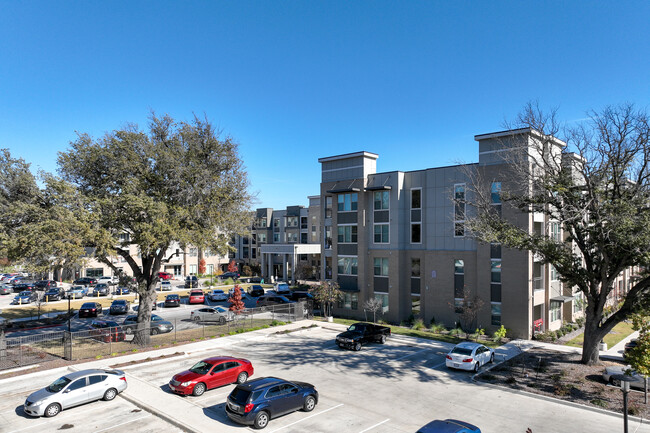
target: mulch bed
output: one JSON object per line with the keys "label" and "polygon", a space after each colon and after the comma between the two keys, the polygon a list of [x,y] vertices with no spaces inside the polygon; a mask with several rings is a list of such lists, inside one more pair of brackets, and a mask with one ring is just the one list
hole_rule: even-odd
{"label": "mulch bed", "polygon": [[173,358],[173,357],[185,355],[185,352],[175,352],[175,353],[153,357],[148,357],[144,359],[135,360],[127,362],[116,364],[110,365],[111,368],[117,368],[134,365],[162,359]]}
{"label": "mulch bed", "polygon": [[[546,349],[531,349],[488,371],[477,376],[476,380],[564,400],[621,413],[623,412],[623,394],[619,388],[607,385],[602,377],[605,366],[622,364],[614,361],[601,361],[601,365],[589,366],[580,363],[580,354],[560,352]],[[631,391],[628,395],[628,414],[648,419],[650,416],[650,405],[644,404],[644,392]]]}

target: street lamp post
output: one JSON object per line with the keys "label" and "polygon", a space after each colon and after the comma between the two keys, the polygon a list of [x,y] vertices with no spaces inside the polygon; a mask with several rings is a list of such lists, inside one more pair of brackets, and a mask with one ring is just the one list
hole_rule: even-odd
{"label": "street lamp post", "polygon": [[622,374],[614,375],[612,378],[620,383],[621,390],[623,393],[623,397],[624,433],[628,433],[628,394],[630,390],[630,383],[636,379],[628,375]]}

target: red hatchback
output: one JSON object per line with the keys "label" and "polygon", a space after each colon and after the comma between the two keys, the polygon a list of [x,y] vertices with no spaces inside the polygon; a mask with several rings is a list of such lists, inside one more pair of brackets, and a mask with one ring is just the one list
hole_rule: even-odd
{"label": "red hatchback", "polygon": [[189,295],[189,304],[201,303],[201,304],[205,303],[205,295],[203,291],[201,290],[192,290]]}
{"label": "red hatchback", "polygon": [[162,280],[168,280],[172,279],[174,275],[170,273],[164,272],[159,272],[158,275],[159,279]]}
{"label": "red hatchback", "polygon": [[222,357],[214,357],[202,360],[189,369],[173,376],[169,384],[170,389],[177,394],[200,396],[208,389],[230,384],[235,383],[240,384],[245,382],[254,372],[251,362],[245,359],[224,356]]}

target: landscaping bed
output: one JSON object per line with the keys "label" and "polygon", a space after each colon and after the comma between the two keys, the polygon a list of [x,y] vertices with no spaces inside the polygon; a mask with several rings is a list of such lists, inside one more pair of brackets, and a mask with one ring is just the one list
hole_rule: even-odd
{"label": "landscaping bed", "polygon": [[[606,366],[622,364],[614,361],[601,361],[601,365],[589,366],[580,363],[581,354],[577,353],[571,353],[559,352],[547,349],[535,348],[518,355],[486,372],[476,376],[476,380],[547,396],[580,404],[623,413],[623,394],[619,387],[614,387],[605,383],[602,378],[602,374]],[[647,419],[650,415],[650,405],[644,405],[644,392],[632,391],[628,394],[628,414]]]}

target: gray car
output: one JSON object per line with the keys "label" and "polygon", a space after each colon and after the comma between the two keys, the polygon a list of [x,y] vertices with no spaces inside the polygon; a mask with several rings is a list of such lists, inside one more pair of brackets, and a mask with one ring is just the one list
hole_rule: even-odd
{"label": "gray car", "polygon": [[194,321],[209,322],[219,322],[220,324],[224,324],[228,321],[234,320],[234,313],[223,307],[219,306],[215,307],[206,307],[195,310],[191,312],[190,319]]}
{"label": "gray car", "polygon": [[0,295],[13,293],[13,289],[11,286],[2,284],[4,285],[0,285]]}
{"label": "gray car", "polygon": [[101,399],[108,401],[114,399],[118,393],[124,391],[127,387],[125,372],[118,370],[89,369],[67,374],[58,379],[47,387],[33,393],[28,396],[23,407],[25,413],[36,417],[41,416],[52,417],[57,415],[62,410],[75,406]]}
{"label": "gray car", "polygon": [[109,286],[107,284],[103,283],[99,283],[97,284],[96,284],[93,290],[93,296],[108,296],[110,292]]}
{"label": "gray car", "polygon": [[[633,380],[630,383],[630,387],[643,390],[645,386],[644,377],[636,372],[632,370],[630,366],[608,366],[603,373],[603,380],[606,382],[618,387],[621,381],[615,376],[625,374],[628,370],[631,374],[630,375]],[[649,389],[650,387],[650,379],[649,381]]]}

